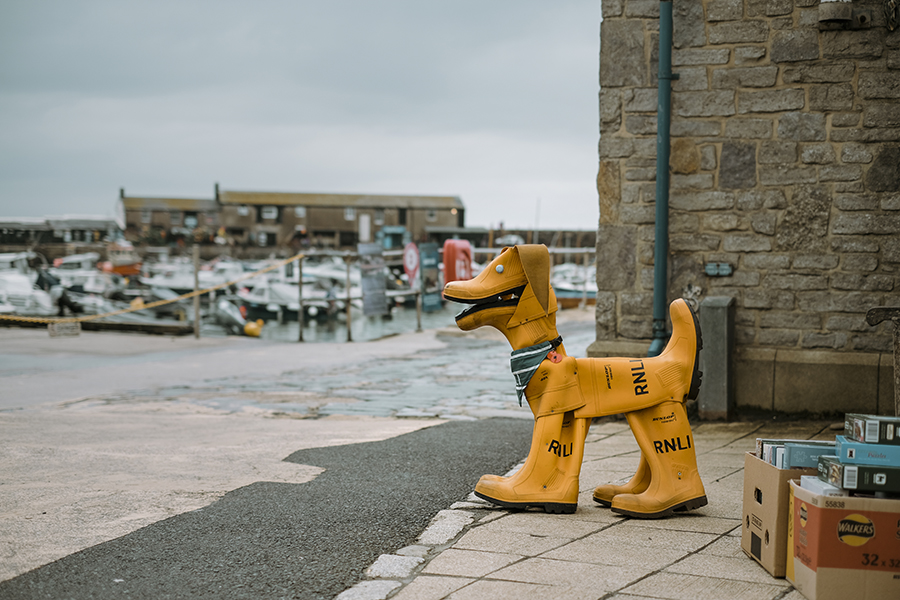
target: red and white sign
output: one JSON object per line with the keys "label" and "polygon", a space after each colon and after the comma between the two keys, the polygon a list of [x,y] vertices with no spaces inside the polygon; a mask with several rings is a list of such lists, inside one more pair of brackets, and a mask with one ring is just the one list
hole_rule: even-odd
{"label": "red and white sign", "polygon": [[420,264],[418,248],[414,243],[409,243],[404,247],[403,260],[404,269],[409,281],[410,285],[414,287],[418,273]]}

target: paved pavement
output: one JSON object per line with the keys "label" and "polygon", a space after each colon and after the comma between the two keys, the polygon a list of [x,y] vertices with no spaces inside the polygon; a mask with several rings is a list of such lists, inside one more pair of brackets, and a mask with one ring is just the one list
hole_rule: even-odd
{"label": "paved pavement", "polygon": [[[462,335],[451,328],[363,343],[287,344],[237,338],[199,341],[99,333],[69,340],[51,339],[38,330],[0,330],[0,534],[0,598],[118,598],[127,587],[129,597],[265,597],[331,598],[346,587],[339,599],[644,598],[800,599],[785,580],[773,578],[740,551],[743,452],[752,448],[756,437],[833,437],[829,422],[766,422],[694,425],[699,462],[710,504],[694,513],[656,522],[621,518],[590,501],[596,484],[628,478],[638,464],[638,449],[624,421],[607,420],[593,425],[586,444],[579,509],[573,516],[501,510],[466,494],[482,472],[502,473],[527,452],[530,412],[516,403],[508,370],[508,347],[503,339],[484,331]],[[579,357],[594,337],[590,311],[563,311],[559,323],[569,352]],[[406,472],[392,457],[414,455],[434,473],[398,478],[377,467]],[[373,508],[389,517],[367,529],[350,516]],[[328,571],[342,551],[352,563],[337,575]],[[326,557],[309,570],[303,561],[318,551]],[[416,498],[414,511],[404,510],[403,489]],[[333,544],[316,537],[333,527]]]}

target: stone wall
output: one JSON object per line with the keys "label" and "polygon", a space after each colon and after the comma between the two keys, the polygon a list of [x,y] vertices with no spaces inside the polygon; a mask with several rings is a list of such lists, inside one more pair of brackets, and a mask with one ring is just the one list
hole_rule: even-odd
{"label": "stone wall", "polygon": [[[880,305],[900,305],[900,30],[887,31],[881,0],[853,2],[853,9],[870,11],[869,27],[854,30],[820,24],[817,0],[674,0],[674,31],[671,159],[669,297],[733,296],[736,300],[737,396],[739,405],[770,409],[841,411],[845,405],[815,398],[825,381],[841,393],[862,389],[831,378],[866,377],[865,399],[853,409],[892,410],[893,391],[885,372],[891,364],[891,333],[887,325],[871,328],[863,320],[867,309]],[[655,0],[602,0],[600,64],[600,129],[598,187],[599,192],[597,339],[590,352],[600,355],[624,350],[638,353],[650,339],[652,307],[659,1]],[[798,392],[778,388],[778,368],[821,364],[811,371],[815,390],[802,401],[782,396]],[[704,269],[709,262],[731,265],[731,276],[709,276]],[[760,373],[774,381],[759,384]]]}

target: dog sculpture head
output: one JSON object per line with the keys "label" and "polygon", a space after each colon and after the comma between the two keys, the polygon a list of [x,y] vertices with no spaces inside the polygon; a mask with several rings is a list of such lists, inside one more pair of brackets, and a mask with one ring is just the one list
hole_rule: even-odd
{"label": "dog sculpture head", "polygon": [[557,302],[549,281],[549,253],[545,245],[519,245],[505,248],[474,280],[449,282],[444,289],[444,297],[453,301],[470,305],[456,317],[457,325],[465,331],[488,325],[496,328],[506,335],[513,347],[536,344],[556,337],[555,318]]}

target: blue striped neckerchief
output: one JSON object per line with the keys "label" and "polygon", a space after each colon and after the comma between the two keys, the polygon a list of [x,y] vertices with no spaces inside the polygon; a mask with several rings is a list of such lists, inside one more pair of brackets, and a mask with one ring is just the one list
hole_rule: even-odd
{"label": "blue striped neckerchief", "polygon": [[561,345],[562,337],[560,336],[552,340],[513,351],[510,358],[510,367],[516,383],[516,391],[518,398],[519,404],[521,407],[525,389],[542,361],[546,358],[549,353]]}

